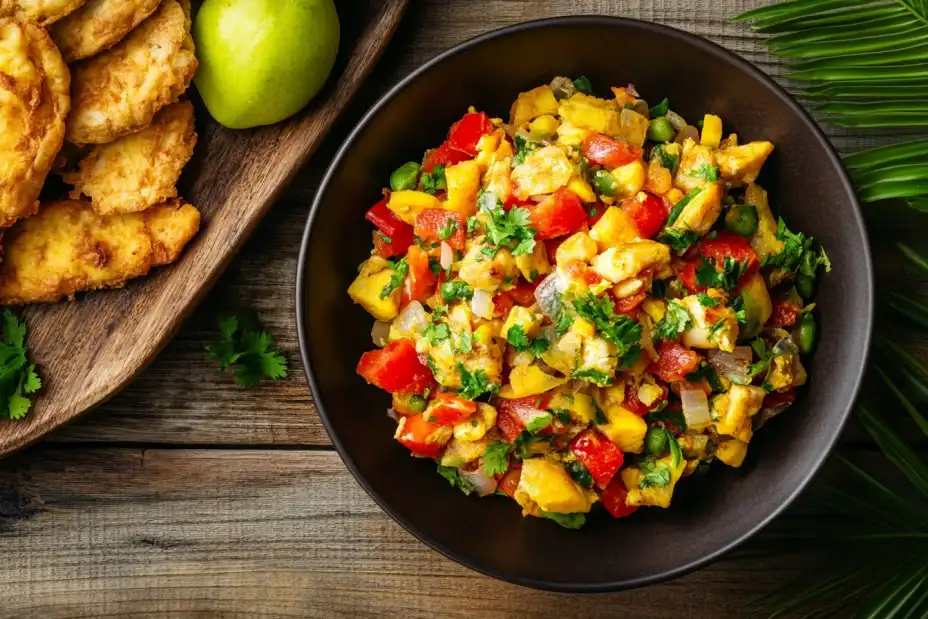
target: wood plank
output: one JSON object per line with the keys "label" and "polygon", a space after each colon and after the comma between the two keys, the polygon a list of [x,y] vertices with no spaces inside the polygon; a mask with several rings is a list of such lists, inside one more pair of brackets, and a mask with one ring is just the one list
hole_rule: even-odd
{"label": "wood plank", "polygon": [[[366,85],[318,153],[263,222],[211,296],[149,369],[124,393],[90,415],[50,437],[55,441],[136,441],[145,443],[325,445],[329,442],[314,410],[298,358],[294,321],[293,293],[297,254],[303,227],[318,179],[335,150],[370,103],[419,64],[460,41],[492,29],[525,20],[574,13],[601,13],[648,19],[701,34],[737,52],[775,76],[782,74],[782,66],[759,45],[751,29],[727,22],[728,16],[764,3],[760,0],[707,2],[663,0],[649,2],[589,0],[575,1],[559,0],[484,2],[479,9],[480,19],[461,18],[475,13],[471,0],[422,0],[409,12],[370,82]],[[249,391],[238,390],[204,358],[203,348],[214,335],[215,313],[231,307],[255,307],[292,361],[291,379]],[[870,209],[875,255],[881,281],[899,282],[928,294],[925,277],[906,270],[891,241],[899,235],[917,240],[916,216],[882,206]],[[876,137],[828,129],[839,148],[853,150],[879,142]],[[919,351],[928,351],[928,341],[923,334],[904,334]],[[850,428],[847,439],[857,443],[868,439],[859,429]],[[885,209],[906,217],[885,218]]]}
{"label": "wood plank", "polygon": [[439,555],[410,536],[384,514],[357,485],[334,453],[324,451],[139,449],[75,449],[38,447],[0,462],[0,593],[3,615],[55,619],[110,616],[152,616],[157,610],[168,616],[277,617],[502,617],[551,616],[620,617],[627,619],[713,619],[744,616],[743,605],[796,575],[797,563],[727,560],[671,583],[620,594],[578,597],[533,591],[479,575]]}

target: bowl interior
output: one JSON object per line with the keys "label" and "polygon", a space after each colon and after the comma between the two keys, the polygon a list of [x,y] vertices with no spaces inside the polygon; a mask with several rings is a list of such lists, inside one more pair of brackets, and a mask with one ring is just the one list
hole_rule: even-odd
{"label": "bowl interior", "polygon": [[[317,406],[342,457],[371,495],[406,528],[437,549],[475,569],[522,584],[565,590],[602,590],[641,585],[691,569],[717,556],[757,529],[790,501],[827,456],[848,414],[858,384],[869,340],[872,291],[866,237],[853,194],[834,154],[812,121],[771,81],[754,68],[719,47],[670,28],[615,18],[569,18],[523,25],[479,38],[437,58],[407,79],[373,109],[345,145],[318,193],[306,239],[298,287],[299,325],[305,362],[311,371]],[[835,268],[819,285],[820,345],[808,368],[810,380],[797,405],[765,427],[753,440],[744,467],[734,470],[717,463],[704,478],[684,480],[669,510],[645,509],[617,523],[601,512],[581,532],[563,530],[552,522],[523,517],[510,499],[465,497],[435,473],[433,462],[414,458],[391,438],[396,424],[384,415],[390,396],[367,384],[353,371],[362,352],[371,349],[371,317],[351,302],[345,291],[371,247],[371,229],[362,214],[376,201],[392,170],[404,161],[420,159],[424,150],[442,142],[450,125],[471,105],[505,119],[518,92],[549,82],[554,75],[587,76],[604,97],[609,86],[632,83],[652,104],[667,96],[673,109],[694,123],[709,111],[722,117],[726,132],[737,132],[742,141],[765,138],[777,145],[760,181],[769,192],[774,210],[783,215],[792,229],[816,236],[825,246]]]}

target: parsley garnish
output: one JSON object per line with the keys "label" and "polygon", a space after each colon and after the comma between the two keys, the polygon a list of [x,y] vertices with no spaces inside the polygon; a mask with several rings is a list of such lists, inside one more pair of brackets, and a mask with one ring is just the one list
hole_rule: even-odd
{"label": "parsley garnish", "polygon": [[702,164],[689,172],[688,176],[705,180],[709,182],[714,182],[718,181],[719,175],[719,168],[710,164]]}
{"label": "parsley garnish", "polygon": [[571,378],[577,380],[582,380],[594,383],[599,386],[609,386],[613,383],[613,378],[602,372],[594,369],[581,369],[572,374]]}
{"label": "parsley garnish", "polygon": [[666,228],[657,240],[669,246],[679,255],[684,254],[692,245],[698,241],[698,236],[695,232],[672,228]]}
{"label": "parsley garnish", "polygon": [[742,295],[739,295],[731,301],[729,307],[735,311],[736,319],[740,328],[744,328],[746,326],[747,320],[746,312],[744,308],[744,300]]}
{"label": "parsley garnish", "polygon": [[657,339],[672,341],[676,340],[682,332],[689,328],[691,322],[691,318],[687,310],[680,304],[676,301],[672,300],[668,302],[664,316],[658,324],[656,330]]}
{"label": "parsley garnish", "polygon": [[718,306],[719,302],[718,300],[711,297],[705,293],[699,293],[696,295],[698,301],[702,306],[712,308]]}
{"label": "parsley garnish", "polygon": [[784,243],[784,248],[779,254],[767,257],[762,266],[775,266],[780,267],[789,272],[794,272],[798,270],[801,274],[814,278],[819,267],[824,268],[825,272],[831,272],[830,260],[822,247],[816,248],[814,238],[805,236],[802,232],[795,234],[790,231],[781,217],[778,224],[777,238]]}
{"label": "parsley garnish", "polygon": [[474,232],[479,224],[479,220],[476,216],[472,216],[467,219],[466,224],[466,236],[472,236]]}
{"label": "parsley garnish", "polygon": [[460,476],[460,471],[456,468],[438,465],[437,469],[439,474],[447,480],[451,486],[455,487],[461,490],[464,494],[469,495],[475,490],[474,486],[468,481]]}
{"label": "parsley garnish", "polygon": [[731,257],[726,257],[723,263],[721,272],[709,261],[702,257],[700,265],[696,268],[695,275],[697,283],[701,286],[708,288],[719,288],[729,291],[737,287],[738,282],[742,275],[747,271],[749,264],[747,261],[739,262]]}
{"label": "parsley garnish", "polygon": [[438,235],[441,240],[446,240],[452,236],[456,232],[458,228],[458,224],[453,218],[449,218],[443,226],[438,230]]}
{"label": "parsley garnish", "polygon": [[710,342],[715,340],[715,338],[719,331],[725,327],[725,317],[720,317],[711,327],[707,338]]}
{"label": "parsley garnish", "polygon": [[511,449],[511,445],[502,441],[497,440],[488,444],[482,459],[482,466],[485,473],[489,475],[504,474],[508,468],[508,455]]}
{"label": "parsley garnish", "polygon": [[614,314],[614,303],[608,295],[597,297],[591,293],[586,297],[573,300],[573,307],[577,314],[591,322],[603,338],[615,345],[618,349],[620,357],[637,349],[641,337],[642,329],[640,324],[627,316]]}
{"label": "parsley garnish", "polygon": [[548,512],[544,510],[540,510],[542,517],[553,520],[554,521],[563,528],[575,530],[583,527],[585,523],[585,514],[581,513],[575,513],[565,514]]}
{"label": "parsley garnish", "polygon": [[473,348],[473,338],[471,333],[465,332],[459,337],[456,346],[454,346],[455,352],[464,353],[468,353],[472,352]]}
{"label": "parsley garnish", "polygon": [[450,330],[448,325],[444,323],[436,323],[434,322],[429,325],[424,333],[424,337],[428,340],[431,346],[436,346],[450,337]]}
{"label": "parsley garnish", "polygon": [[479,369],[472,373],[466,369],[462,363],[457,363],[461,378],[461,386],[458,391],[458,395],[463,398],[469,400],[473,400],[487,393],[495,393],[499,390],[499,386],[493,383],[488,380],[484,371]]}
{"label": "parsley garnish", "polygon": [[561,337],[572,325],[575,319],[575,317],[562,308],[562,310],[559,314],[555,324],[556,332]]}
{"label": "parsley garnish", "polygon": [[406,258],[404,258],[392,265],[393,274],[388,284],[384,286],[380,294],[380,299],[385,299],[402,285],[408,272],[408,264]]}
{"label": "parsley garnish", "polygon": [[459,280],[442,283],[441,290],[442,299],[447,302],[462,299],[471,299],[473,296],[473,289],[466,282]]}
{"label": "parsley garnish", "polygon": [[486,224],[487,232],[486,239],[494,251],[504,247],[510,249],[511,253],[515,256],[532,254],[535,246],[535,229],[530,226],[529,210],[519,207],[515,207],[506,212],[493,192],[483,192],[477,201],[481,209],[490,216]]}
{"label": "parsley garnish", "polygon": [[11,310],[4,308],[2,312],[2,324],[3,332],[0,344],[0,417],[15,420],[23,419],[27,415],[32,403],[26,395],[36,393],[42,386],[42,381],[36,371],[35,365],[28,362],[27,349],[25,341],[27,329],[25,322]]}
{"label": "parsley garnish", "polygon": [[664,98],[661,102],[650,108],[649,113],[650,117],[653,118],[664,116],[669,112],[669,102],[667,98]]}
{"label": "parsley garnish", "polygon": [[702,192],[702,188],[695,188],[678,201],[671,210],[666,223],[666,227],[669,228],[676,222],[683,210],[690,202]]}
{"label": "parsley garnish", "polygon": [[665,144],[658,144],[652,150],[652,154],[657,156],[662,166],[674,173],[680,161],[679,156],[668,152]]}
{"label": "parsley garnish", "polygon": [[525,429],[532,434],[537,434],[537,432],[549,426],[553,420],[553,415],[549,412],[546,411],[534,417],[525,425]]}
{"label": "parsley garnish", "polygon": [[206,347],[209,357],[218,361],[222,370],[232,367],[235,371],[235,381],[239,386],[244,388],[256,386],[262,378],[273,380],[287,377],[287,361],[279,350],[271,348],[273,344],[273,337],[261,329],[257,319],[251,316],[241,317],[235,314],[219,316],[220,339]]}
{"label": "parsley garnish", "polygon": [[437,191],[446,189],[447,187],[445,176],[445,167],[442,165],[435,165],[431,173],[426,172],[422,173],[420,180],[420,188],[425,192],[434,195]]}
{"label": "parsley garnish", "polygon": [[527,336],[522,325],[514,325],[507,331],[507,341],[519,352],[530,351],[535,358],[539,357],[548,349],[550,342],[545,337],[540,337],[532,339]]}
{"label": "parsley garnish", "polygon": [[641,476],[638,483],[640,489],[651,488],[660,488],[665,487],[671,483],[672,479],[670,470],[663,464],[657,464],[652,458],[646,458],[640,462],[640,468]]}
{"label": "parsley garnish", "polygon": [[512,161],[511,166],[513,168],[523,164],[527,155],[538,146],[538,144],[526,139],[522,134],[517,134],[514,139],[516,151]]}
{"label": "parsley garnish", "polygon": [[376,234],[381,240],[383,242],[386,244],[391,244],[392,242],[392,238],[383,233],[378,231]]}
{"label": "parsley garnish", "polygon": [[589,79],[585,76],[581,76],[573,80],[573,84],[576,89],[581,92],[588,95],[593,95],[593,88],[591,83]]}

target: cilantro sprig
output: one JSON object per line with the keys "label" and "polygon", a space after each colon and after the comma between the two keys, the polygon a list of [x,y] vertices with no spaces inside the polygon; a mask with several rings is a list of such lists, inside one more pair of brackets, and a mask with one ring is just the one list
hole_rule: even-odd
{"label": "cilantro sprig", "polygon": [[521,325],[514,325],[507,331],[507,341],[514,347],[517,352],[529,351],[536,358],[541,356],[550,347],[550,341],[543,337],[529,338]]}
{"label": "cilantro sprig", "polygon": [[27,327],[22,319],[9,309],[3,309],[1,315],[3,332],[0,341],[0,418],[19,420],[26,416],[32,404],[28,396],[35,393],[43,386],[34,364],[29,363],[26,342]]}
{"label": "cilantro sprig", "polygon": [[475,489],[472,483],[460,476],[460,471],[456,468],[438,465],[437,469],[438,473],[448,481],[450,485],[459,489],[466,495],[470,495]]}
{"label": "cilantro sprig", "polygon": [[[616,346],[620,358],[633,355],[637,358],[642,331],[640,323],[624,315],[617,315],[614,310],[614,303],[608,295],[597,297],[591,293],[586,297],[575,299],[572,304],[576,313],[593,324],[602,337]],[[622,359],[623,366],[628,364],[628,359]]]}
{"label": "cilantro sprig", "polygon": [[482,460],[482,466],[485,473],[489,475],[504,474],[508,468],[508,457],[512,447],[510,444],[500,440],[496,440],[487,444]]}
{"label": "cilantro sprig", "polygon": [[813,237],[808,237],[803,233],[796,234],[789,230],[781,217],[778,224],[777,238],[785,244],[781,252],[765,259],[763,266],[777,266],[789,272],[798,272],[803,275],[814,278],[819,268],[829,273],[831,269],[831,263],[823,248],[817,245]]}
{"label": "cilantro sprig", "polygon": [[514,256],[532,254],[536,243],[535,238],[535,229],[531,227],[528,210],[520,207],[515,207],[506,212],[495,193],[491,192],[482,192],[478,199],[478,205],[488,216],[486,223],[486,239],[493,250],[508,248]]}
{"label": "cilantro sprig", "polygon": [[458,363],[458,368],[461,378],[461,386],[458,391],[458,395],[467,400],[473,400],[485,394],[495,393],[499,390],[499,386],[488,379],[484,371],[479,369],[474,372],[470,372],[462,363]]}
{"label": "cilantro sprig", "polygon": [[445,173],[445,169],[443,165],[435,165],[431,173],[425,172],[421,175],[420,184],[422,191],[433,195],[439,191],[447,188]]}
{"label": "cilantro sprig", "polygon": [[236,385],[245,388],[254,387],[263,379],[275,380],[287,377],[287,360],[278,349],[273,348],[274,339],[270,334],[262,329],[256,317],[251,315],[226,314],[219,317],[220,338],[206,347],[209,357],[219,362],[221,370],[234,369]]}
{"label": "cilantro sprig", "polygon": [[656,333],[657,338],[661,340],[674,341],[678,338],[681,333],[691,326],[691,318],[686,308],[676,301],[669,301],[664,315],[660,322],[657,324]]}
{"label": "cilantro sprig", "polygon": [[708,288],[719,288],[728,291],[735,289],[740,278],[746,273],[750,263],[746,261],[738,261],[731,257],[726,257],[720,270],[703,256],[695,272],[696,281],[701,286]]}

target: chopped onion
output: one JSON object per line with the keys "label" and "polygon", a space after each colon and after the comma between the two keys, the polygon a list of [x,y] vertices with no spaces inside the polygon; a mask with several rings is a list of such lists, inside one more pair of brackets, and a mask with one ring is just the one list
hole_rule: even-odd
{"label": "chopped onion", "polygon": [[497,487],[497,483],[494,478],[490,477],[483,470],[481,466],[472,471],[460,470],[461,477],[471,483],[478,492],[480,496],[484,496],[494,493]]}
{"label": "chopped onion", "polygon": [[442,241],[440,248],[440,265],[443,270],[447,270],[451,268],[453,260],[453,252],[451,247],[446,242]]}
{"label": "chopped onion", "polygon": [[379,347],[383,347],[388,343],[388,339],[391,326],[391,323],[378,320],[374,322],[371,332],[371,336],[374,344]]}
{"label": "chopped onion", "polygon": [[650,114],[650,109],[647,102],[642,99],[637,99],[632,105],[631,109],[647,118]]}
{"label": "chopped onion", "polygon": [[699,132],[697,128],[689,125],[678,131],[675,141],[679,143],[682,143],[688,138],[698,142],[699,140]]}
{"label": "chopped onion", "polygon": [[709,328],[694,327],[683,332],[682,339],[683,344],[688,347],[693,348],[710,349],[714,348],[718,345],[712,341],[711,336],[712,334]]}
{"label": "chopped onion", "polygon": [[640,96],[634,85],[634,84],[629,83],[626,89],[626,92],[630,95],[634,97],[640,97]]}
{"label": "chopped onion", "polygon": [[697,386],[689,386],[689,383],[683,382],[681,385],[680,394],[683,412],[688,427],[697,429],[709,425],[711,421],[708,404],[708,400],[706,395],[702,388]]}
{"label": "chopped onion", "polygon": [[[716,371],[719,374],[738,384],[750,384],[750,378],[748,373],[750,364],[752,357],[752,352],[750,348],[746,346],[737,347],[733,353],[716,350],[711,350],[708,355],[709,363]],[[745,358],[745,349],[747,352]]]}
{"label": "chopped onion", "polygon": [[534,295],[541,311],[550,318],[556,321],[562,309],[563,304],[558,289],[558,278],[555,272],[542,280],[535,290]]}
{"label": "chopped onion", "polygon": [[394,321],[393,324],[399,334],[404,337],[411,337],[415,334],[422,333],[427,329],[429,321],[425,311],[421,303],[417,301],[413,301],[406,306],[400,313]]}
{"label": "chopped onion", "polygon": [[475,289],[471,304],[471,308],[474,314],[480,317],[488,320],[493,318],[494,308],[493,298],[486,290],[480,289]]}
{"label": "chopped onion", "polygon": [[745,363],[750,364],[753,358],[753,352],[750,346],[736,346],[733,352],[733,356],[737,359]]}
{"label": "chopped onion", "polygon": [[388,417],[398,422],[402,416],[396,409],[391,407],[387,409],[386,414]]}
{"label": "chopped onion", "polygon": [[666,117],[671,124],[675,130],[679,131],[685,128],[688,124],[684,118],[675,112],[671,111],[667,112]]}

